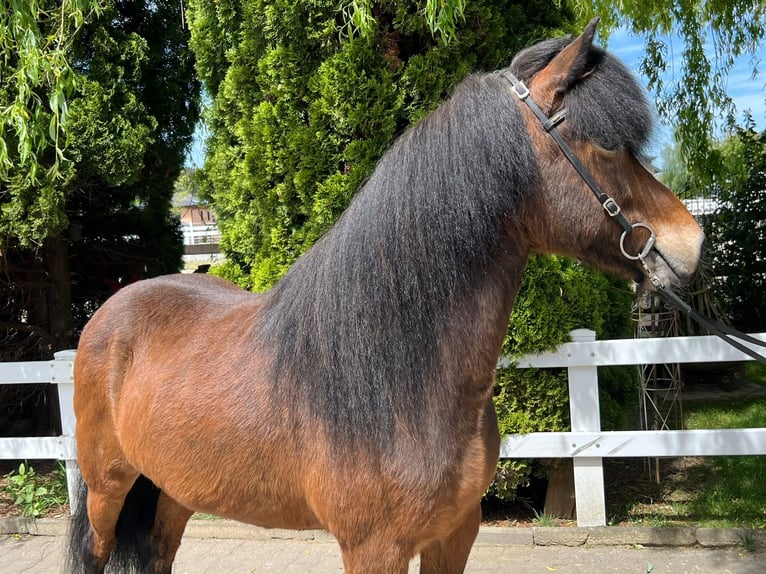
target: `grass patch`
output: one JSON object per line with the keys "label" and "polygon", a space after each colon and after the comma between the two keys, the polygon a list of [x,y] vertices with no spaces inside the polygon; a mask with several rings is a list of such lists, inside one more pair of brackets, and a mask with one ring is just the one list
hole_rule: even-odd
{"label": "grass patch", "polygon": [[[763,479],[766,475],[766,456],[722,456],[706,458],[700,469],[701,479],[696,495],[690,502],[690,512],[712,526],[741,526],[759,528],[766,528],[766,490],[763,486]],[[691,404],[687,407],[686,427],[692,429],[717,428],[741,428],[766,427],[766,400]]]}
{"label": "grass patch", "polygon": [[756,361],[748,361],[745,365],[745,377],[747,381],[763,386],[766,386],[766,365]]}
{"label": "grass patch", "polygon": [[3,493],[12,504],[21,510],[21,515],[37,518],[45,515],[51,510],[60,508],[68,502],[66,483],[66,476],[63,464],[59,462],[55,469],[45,474],[40,474],[26,461],[20,464],[17,469],[10,472],[3,476]]}
{"label": "grass patch", "polygon": [[562,521],[560,517],[550,514],[544,512],[538,512],[537,510],[533,510],[534,516],[532,522],[535,526],[546,527],[552,527],[561,525]]}
{"label": "grass patch", "polygon": [[[656,461],[660,464],[662,479],[657,491],[651,498],[626,504],[625,520],[630,523],[651,526],[683,526],[766,528],[766,489],[762,484],[766,474],[766,456],[720,456],[716,457],[694,457]],[[722,402],[706,401],[684,403],[685,429],[749,428],[766,427],[766,400]]]}
{"label": "grass patch", "polygon": [[752,552],[756,551],[758,546],[756,537],[752,531],[748,530],[743,533],[740,540],[742,546],[744,550],[748,552]]}
{"label": "grass patch", "polygon": [[684,414],[685,428],[692,429],[725,429],[766,427],[766,400],[729,401],[710,401],[686,402],[684,406]]}

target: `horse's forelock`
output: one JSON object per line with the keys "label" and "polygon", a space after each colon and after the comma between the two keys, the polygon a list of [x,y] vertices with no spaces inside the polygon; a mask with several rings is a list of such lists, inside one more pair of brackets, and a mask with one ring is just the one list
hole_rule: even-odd
{"label": "horse's forelock", "polygon": [[[560,129],[583,141],[591,141],[609,150],[625,149],[639,155],[650,141],[653,131],[653,115],[643,89],[623,63],[603,49],[593,46],[589,52],[588,68],[593,70],[574,86],[564,97],[564,106],[568,109],[567,120]],[[535,74],[547,66],[559,52],[571,42],[572,38],[556,38],[541,42],[522,51],[512,61],[510,69],[521,81],[529,83]]]}

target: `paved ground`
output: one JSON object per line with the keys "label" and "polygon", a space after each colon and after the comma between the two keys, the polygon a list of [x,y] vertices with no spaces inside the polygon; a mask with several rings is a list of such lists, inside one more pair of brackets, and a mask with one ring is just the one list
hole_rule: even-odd
{"label": "paved ground", "polygon": [[[604,529],[556,528],[552,529],[483,528],[471,555],[466,572],[477,574],[521,573],[526,574],[574,573],[667,574],[761,574],[766,571],[766,551],[746,552],[739,543],[742,533],[737,531],[696,531],[692,529],[640,529],[611,527]],[[231,523],[192,524],[182,544],[175,566],[175,574],[304,574],[308,573],[325,574],[343,572],[338,545],[328,535],[321,533],[296,534],[283,531],[264,531]],[[61,523],[46,527],[50,535],[0,535],[0,574],[56,574],[60,572],[65,542]],[[762,549],[766,538],[762,531],[754,535]],[[412,562],[410,572],[417,573],[417,561]],[[650,546],[664,541],[666,546]],[[645,543],[626,543],[631,540]]]}

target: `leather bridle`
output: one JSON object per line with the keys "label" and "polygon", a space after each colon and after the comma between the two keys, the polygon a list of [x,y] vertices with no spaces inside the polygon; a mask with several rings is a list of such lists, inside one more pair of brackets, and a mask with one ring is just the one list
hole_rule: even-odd
{"label": "leather bridle", "polygon": [[[545,131],[550,134],[566,158],[596,197],[608,215],[620,225],[623,231],[620,237],[619,246],[624,257],[641,263],[646,277],[662,298],[700,324],[708,330],[739,350],[762,363],[766,364],[766,358],[746,345],[742,341],[761,347],[766,347],[766,342],[760,340],[701,314],[684,301],[670,288],[666,287],[647,264],[645,259],[655,248],[656,233],[649,223],[631,223],[624,215],[618,203],[604,192],[587,169],[568,145],[556,128],[566,117],[567,111],[565,107],[549,118],[536,103],[526,85],[508,70],[501,70],[496,73],[509,83],[512,91],[533,113],[541,123]],[[645,228],[649,233],[649,237],[640,251],[636,254],[629,253],[625,247],[625,239],[635,228]],[[663,256],[657,251],[658,256]]]}

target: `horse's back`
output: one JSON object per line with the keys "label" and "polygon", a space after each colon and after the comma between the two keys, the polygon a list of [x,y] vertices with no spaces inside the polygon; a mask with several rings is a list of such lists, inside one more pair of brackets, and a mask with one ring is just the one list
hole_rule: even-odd
{"label": "horse's back", "polygon": [[258,296],[244,291],[232,283],[219,278],[202,274],[177,274],[141,281],[127,286],[108,299],[85,326],[78,346],[78,356],[88,353],[92,347],[103,353],[105,345],[123,342],[145,340],[154,334],[187,328],[187,323],[196,322],[247,302],[252,302]]}
{"label": "horse's back", "polygon": [[88,393],[102,394],[105,400],[117,401],[128,372],[148,367],[155,370],[160,363],[167,370],[182,368],[188,353],[199,353],[201,339],[214,335],[220,342],[226,333],[220,332],[230,325],[230,329],[242,329],[245,323],[240,315],[251,312],[259,306],[259,296],[242,290],[230,282],[211,276],[200,274],[180,274],[159,277],[134,283],[117,292],[96,312],[84,329],[79,343],[75,363],[75,388],[80,397]]}

